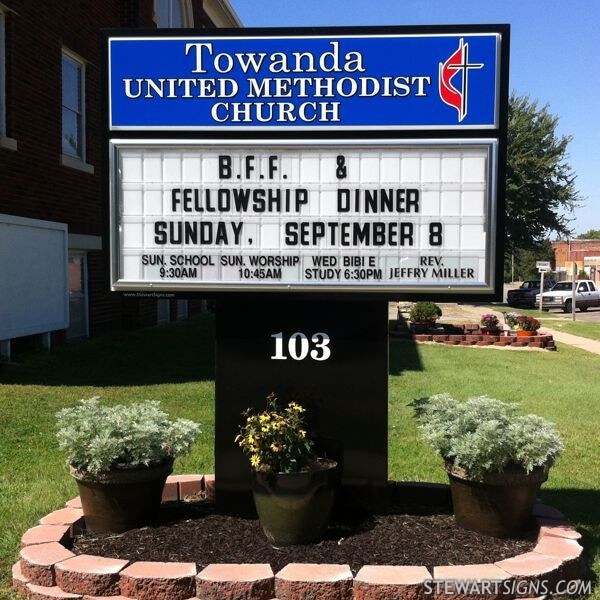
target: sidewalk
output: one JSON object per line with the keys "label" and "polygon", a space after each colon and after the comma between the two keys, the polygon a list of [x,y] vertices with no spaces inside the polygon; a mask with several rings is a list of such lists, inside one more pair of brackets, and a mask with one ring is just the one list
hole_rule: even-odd
{"label": "sidewalk", "polygon": [[[554,340],[565,344],[570,345],[589,352],[600,355],[600,341],[590,339],[559,331],[543,326],[543,331],[553,336]],[[478,322],[481,315],[485,312],[490,312],[488,308],[484,309],[481,307],[464,304],[460,304],[459,308],[470,315],[474,317],[474,322]],[[497,315],[503,323],[503,316],[501,311],[490,311]]]}

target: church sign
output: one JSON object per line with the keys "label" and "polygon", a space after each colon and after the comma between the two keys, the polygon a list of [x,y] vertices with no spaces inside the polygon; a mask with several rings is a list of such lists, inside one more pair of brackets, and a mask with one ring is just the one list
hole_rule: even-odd
{"label": "church sign", "polygon": [[111,38],[109,42],[110,128],[114,130],[269,130],[286,129],[315,130],[384,128],[389,129],[437,129],[494,128],[498,125],[500,35],[496,33],[441,34],[400,34],[284,36],[188,37]]}
{"label": "church sign", "polygon": [[338,33],[286,34],[249,30],[217,36],[160,35],[108,36],[106,43],[111,214],[112,289],[118,291],[258,291],[375,292],[382,294],[443,294],[492,298],[499,280],[497,233],[503,204],[499,186],[503,149],[506,78],[500,65],[507,51],[503,26],[422,32],[415,30],[342,30]]}

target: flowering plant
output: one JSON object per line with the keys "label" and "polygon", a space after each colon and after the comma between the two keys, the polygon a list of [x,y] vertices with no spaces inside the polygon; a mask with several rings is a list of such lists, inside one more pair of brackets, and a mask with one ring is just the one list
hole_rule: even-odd
{"label": "flowering plant", "polygon": [[541,326],[541,322],[533,317],[520,315],[517,320],[517,323],[520,329],[524,331],[537,331]]}
{"label": "flowering plant", "polygon": [[509,312],[511,313],[507,313],[505,318],[506,322],[511,328],[515,328],[518,324],[518,320],[522,315],[519,313],[513,312]]}
{"label": "flowering plant", "polygon": [[246,420],[235,440],[249,459],[253,469],[276,472],[293,473],[301,471],[314,461],[313,442],[308,438],[303,414],[306,410],[296,402],[291,402],[284,408],[280,408],[277,396],[272,392],[267,398],[267,406],[265,410],[259,413],[248,410],[242,413]]}
{"label": "flowering plant", "polygon": [[484,327],[491,328],[497,328],[499,324],[499,320],[498,317],[492,314],[484,314],[481,318],[480,324]]}

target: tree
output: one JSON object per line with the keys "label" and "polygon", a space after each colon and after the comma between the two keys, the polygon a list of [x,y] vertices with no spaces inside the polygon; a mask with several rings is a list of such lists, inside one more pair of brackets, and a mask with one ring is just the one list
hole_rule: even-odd
{"label": "tree", "polygon": [[536,247],[532,249],[515,249],[510,253],[506,253],[504,259],[504,282],[512,282],[514,272],[514,281],[521,281],[531,279],[540,279],[540,275],[536,266],[536,261],[553,261],[554,257],[553,247],[550,241],[544,240]]}
{"label": "tree", "polygon": [[532,101],[526,96],[517,96],[513,93],[509,99],[506,194],[506,251],[513,252],[518,249],[538,247],[553,232],[561,236],[571,235],[568,214],[576,207],[580,197],[575,187],[575,175],[567,160],[567,147],[572,138],[568,136],[558,136],[556,130],[559,118],[550,114],[547,106],[539,108],[536,101]]}
{"label": "tree", "polygon": [[600,238],[600,230],[592,229],[590,229],[590,230],[577,236],[577,239],[588,239],[599,240]]}

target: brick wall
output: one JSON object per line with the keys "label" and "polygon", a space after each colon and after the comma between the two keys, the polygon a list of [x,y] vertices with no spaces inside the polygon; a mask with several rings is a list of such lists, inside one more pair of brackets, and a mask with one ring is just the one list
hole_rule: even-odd
{"label": "brick wall", "polygon": [[600,256],[600,240],[571,240],[570,243],[568,241],[552,242],[557,267],[564,267],[566,262],[582,262],[585,257]]}
{"label": "brick wall", "polygon": [[[16,140],[19,148],[15,151],[0,147],[0,180],[3,184],[0,199],[0,213],[67,223],[70,234],[103,235],[107,199],[103,195],[103,159],[101,112],[101,64],[100,29],[117,27],[136,27],[153,28],[153,0],[74,0],[67,2],[33,2],[29,0],[3,0],[3,5],[9,9],[6,14],[6,89],[7,135]],[[94,335],[118,327],[137,327],[156,323],[156,301],[127,299],[109,292],[107,247],[101,252],[88,252],[88,286],[90,334]],[[63,47],[70,50],[85,60],[86,152],[85,162],[95,168],[92,174],[61,165],[62,116],[61,111],[61,60]],[[195,27],[200,28],[212,25],[202,7],[202,0],[193,0]]]}

